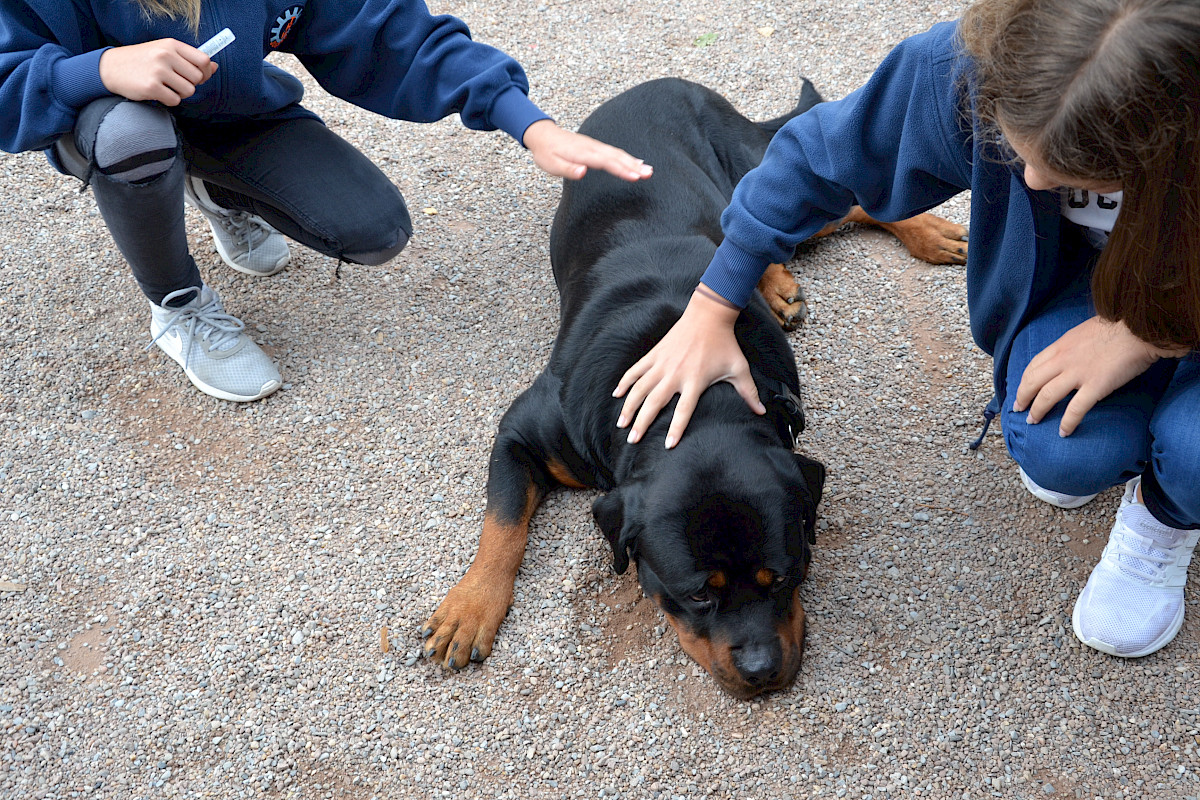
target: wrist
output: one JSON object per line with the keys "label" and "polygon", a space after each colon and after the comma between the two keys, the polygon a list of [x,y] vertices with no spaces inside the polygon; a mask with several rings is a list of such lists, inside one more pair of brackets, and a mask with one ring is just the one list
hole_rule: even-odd
{"label": "wrist", "polygon": [[553,131],[557,129],[556,123],[551,118],[542,118],[528,125],[523,134],[521,142],[524,147],[532,152],[536,150],[545,140],[547,136],[553,135]]}
{"label": "wrist", "polygon": [[715,322],[726,323],[731,327],[740,314],[741,309],[711,289],[700,283],[692,294],[687,310],[702,315],[707,319]]}

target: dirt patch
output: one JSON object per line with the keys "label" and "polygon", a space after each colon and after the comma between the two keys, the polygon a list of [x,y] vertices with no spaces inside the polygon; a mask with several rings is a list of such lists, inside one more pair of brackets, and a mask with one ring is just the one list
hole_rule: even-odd
{"label": "dirt patch", "polygon": [[654,601],[642,594],[640,585],[633,574],[624,575],[612,594],[598,598],[611,612],[603,626],[606,640],[612,643],[607,657],[609,668],[613,667],[636,650],[651,646],[654,640],[653,631],[656,625],[665,624]]}
{"label": "dirt patch", "polygon": [[[904,309],[908,310],[909,327],[911,332],[912,351],[921,362],[925,373],[931,384],[939,389],[945,389],[953,384],[948,369],[957,359],[962,351],[961,334],[956,330],[939,331],[926,321],[940,319],[939,310],[928,302],[929,294],[919,279],[921,275],[921,265],[904,270],[896,277]],[[880,236],[881,241],[868,251],[875,252],[887,246]]]}
{"label": "dirt patch", "polygon": [[68,643],[68,648],[57,653],[62,660],[64,669],[89,678],[99,675],[104,666],[107,655],[108,638],[99,627],[94,627],[73,637]]}

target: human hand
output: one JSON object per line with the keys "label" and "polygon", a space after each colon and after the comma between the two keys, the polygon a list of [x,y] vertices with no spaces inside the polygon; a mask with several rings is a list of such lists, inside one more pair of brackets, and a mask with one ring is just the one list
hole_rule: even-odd
{"label": "human hand", "polygon": [[218,66],[207,55],[196,48],[174,39],[161,39],[140,44],[111,48],[102,54],[99,64],[100,77],[105,87],[112,93],[134,101],[155,100],[167,106],[177,106],[184,99],[193,95],[196,87],[208,80],[215,72]]}
{"label": "human hand", "polygon": [[725,305],[697,291],[693,295],[682,316],[660,341],[623,375],[612,396],[620,397],[628,392],[617,425],[623,428],[633,423],[628,439],[632,443],[638,442],[654,419],[675,394],[680,394],[664,444],[669,450],[678,443],[704,390],[719,381],[728,381],[756,414],[766,413],[749,370],[749,365],[734,335],[733,328],[740,311]]}
{"label": "human hand", "polygon": [[531,124],[524,133],[523,144],[531,153],[537,166],[551,175],[573,179],[581,179],[590,167],[601,169],[625,180],[632,181],[648,178],[652,175],[653,168],[622,150],[603,143],[584,135],[564,130],[551,120],[544,119]]}
{"label": "human hand", "polygon": [[1160,358],[1186,355],[1186,349],[1178,351],[1158,348],[1134,336],[1123,322],[1109,322],[1097,317],[1093,317],[1068,331],[1034,358],[1025,370],[1017,390],[1013,408],[1017,412],[1029,410],[1028,421],[1035,425],[1059,402],[1074,390],[1075,395],[1068,404],[1060,423],[1060,436],[1069,436],[1095,404],[1145,371]]}

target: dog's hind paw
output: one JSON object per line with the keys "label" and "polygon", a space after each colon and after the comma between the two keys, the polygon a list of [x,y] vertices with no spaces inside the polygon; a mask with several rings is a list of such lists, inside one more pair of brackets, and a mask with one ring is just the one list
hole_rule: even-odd
{"label": "dog's hind paw", "polygon": [[807,307],[803,292],[789,271],[782,264],[774,263],[769,265],[758,284],[758,289],[784,330],[790,331],[796,329],[807,317]]}
{"label": "dog's hind paw", "polygon": [[932,264],[966,264],[968,248],[967,240],[968,230],[963,226],[932,214],[923,213],[909,219],[894,223],[889,228],[901,241],[913,256]]}

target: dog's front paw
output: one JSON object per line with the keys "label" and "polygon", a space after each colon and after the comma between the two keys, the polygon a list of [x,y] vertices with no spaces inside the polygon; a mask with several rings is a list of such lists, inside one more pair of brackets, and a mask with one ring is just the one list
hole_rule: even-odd
{"label": "dog's front paw", "polygon": [[470,661],[481,661],[490,655],[496,634],[512,600],[512,584],[497,586],[495,581],[479,580],[469,572],[447,595],[438,608],[421,628],[421,636],[427,640],[422,649],[425,656],[440,662],[446,667],[455,670],[462,669]]}
{"label": "dog's front paw", "polygon": [[790,272],[781,264],[774,263],[769,265],[759,282],[758,288],[782,327],[788,331],[796,329],[807,317],[807,307],[803,292]]}

